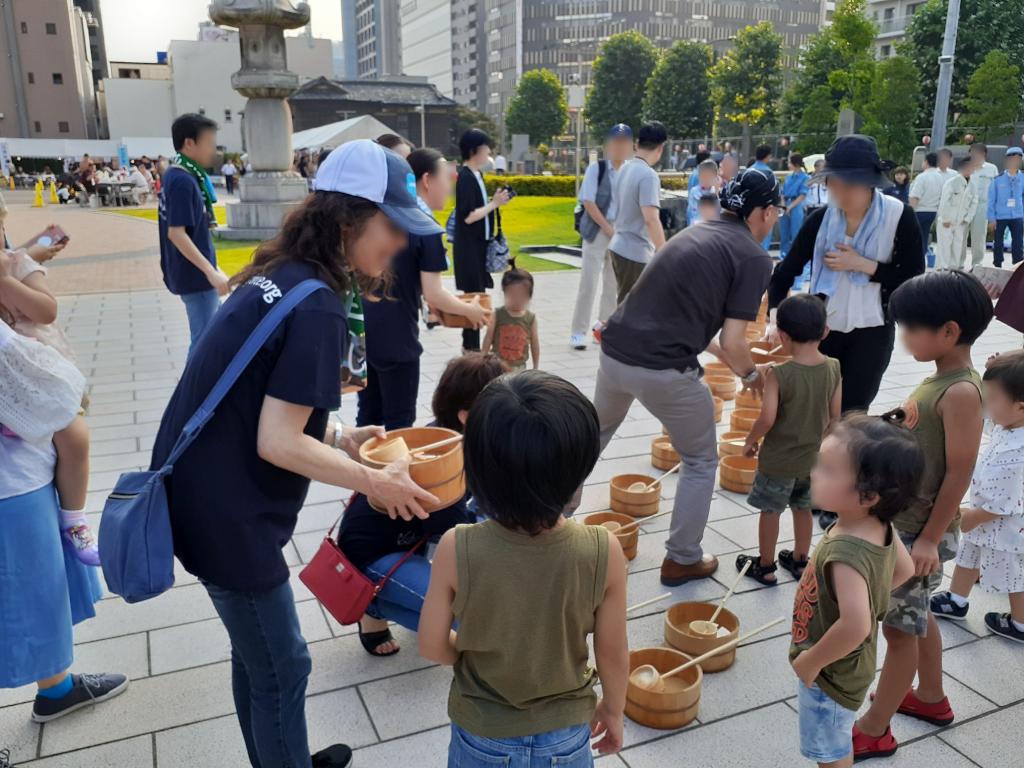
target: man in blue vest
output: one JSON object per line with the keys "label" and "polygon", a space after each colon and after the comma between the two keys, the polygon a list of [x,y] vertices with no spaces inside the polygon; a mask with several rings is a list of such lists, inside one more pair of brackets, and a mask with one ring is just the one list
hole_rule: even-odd
{"label": "man in blue vest", "polygon": [[1006,150],[1005,170],[993,180],[989,192],[987,212],[990,227],[994,227],[993,257],[995,266],[1000,268],[1003,263],[1004,239],[1008,229],[1011,237],[1011,255],[1013,264],[1020,263],[1024,258],[1024,174],[1020,173],[1024,151],[1019,147],[1011,147]]}

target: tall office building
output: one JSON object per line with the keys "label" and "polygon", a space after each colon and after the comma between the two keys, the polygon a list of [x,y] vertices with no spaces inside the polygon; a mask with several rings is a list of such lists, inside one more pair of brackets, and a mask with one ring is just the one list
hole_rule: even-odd
{"label": "tall office building", "polygon": [[926,0],[868,0],[866,12],[879,25],[879,31],[875,43],[876,55],[880,58],[887,58],[896,55],[896,46],[904,40],[906,30],[914,13],[926,4]]}
{"label": "tall office building", "polygon": [[453,91],[451,96],[458,103],[482,111],[486,109],[487,73],[486,0],[451,0],[452,71]]}
{"label": "tall office building", "polygon": [[347,79],[368,78],[381,78],[402,74],[402,60],[400,12],[401,0],[342,0],[342,17],[345,71]]}
{"label": "tall office building", "polygon": [[73,0],[74,6],[81,9],[85,15],[86,25],[88,30],[90,53],[92,64],[93,80],[97,90],[103,79],[109,76],[107,56],[103,31],[102,16],[100,6],[100,0]]}

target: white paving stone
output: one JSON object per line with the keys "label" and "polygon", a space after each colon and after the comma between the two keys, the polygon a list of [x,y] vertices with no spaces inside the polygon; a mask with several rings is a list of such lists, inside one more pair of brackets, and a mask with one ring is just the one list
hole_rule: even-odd
{"label": "white paving stone", "polygon": [[147,768],[153,764],[153,738],[146,735],[67,753],[20,764],[21,768],[28,766],[32,768],[114,768]]}
{"label": "white paving stone", "polygon": [[451,669],[446,667],[433,667],[360,685],[359,689],[382,741],[430,729],[448,723],[447,704],[452,675]]}
{"label": "white paving stone", "polygon": [[984,768],[1020,764],[1020,756],[1024,753],[1024,702],[994,713],[988,716],[959,726],[941,734],[939,738]]}

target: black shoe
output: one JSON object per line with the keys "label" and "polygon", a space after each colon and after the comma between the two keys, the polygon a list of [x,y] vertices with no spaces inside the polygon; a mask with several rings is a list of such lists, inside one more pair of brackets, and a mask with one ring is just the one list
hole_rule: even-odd
{"label": "black shoe", "polygon": [[313,768],[350,768],[353,763],[353,756],[352,751],[347,745],[341,744],[336,744],[312,755],[312,764]]}
{"label": "black shoe", "polygon": [[1016,628],[1011,619],[1011,614],[1007,613],[1002,613],[990,612],[985,615],[984,621],[988,629],[993,633],[1017,642],[1024,643],[1024,633]]}
{"label": "black shoe", "polygon": [[961,607],[953,601],[949,591],[934,593],[930,600],[930,611],[938,618],[944,618],[953,620],[962,621],[966,619],[969,609],[969,603]]}
{"label": "black shoe", "polygon": [[823,510],[818,514],[818,523],[820,528],[824,530],[828,529],[833,524],[838,520],[838,516],[836,513]]}
{"label": "black shoe", "polygon": [[90,674],[72,675],[72,688],[64,697],[57,699],[48,698],[40,695],[36,696],[31,717],[34,722],[41,723],[59,718],[83,707],[108,700],[124,692],[129,687],[129,680],[125,675],[101,673],[102,674]]}

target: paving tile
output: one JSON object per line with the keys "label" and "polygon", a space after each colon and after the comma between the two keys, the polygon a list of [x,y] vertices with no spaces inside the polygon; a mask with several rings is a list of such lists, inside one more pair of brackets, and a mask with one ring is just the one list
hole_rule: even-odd
{"label": "paving tile", "polygon": [[313,663],[313,669],[308,688],[310,694],[338,689],[433,666],[416,653],[417,642],[414,634],[398,626],[393,626],[392,631],[404,649],[397,655],[384,658],[371,658],[362,647],[357,636],[353,634],[330,640],[309,644]]}
{"label": "paving tile", "polygon": [[698,716],[703,724],[750,709],[786,699],[796,691],[797,678],[787,662],[790,640],[787,635],[751,644],[738,650],[735,663],[727,670],[705,676]]}
{"label": "paving tile", "polygon": [[940,734],[939,738],[979,765],[986,768],[1019,763],[1020,754],[1024,754],[1024,729],[1020,728],[1024,720],[1024,704],[1017,705],[958,726]]}
{"label": "paving tile", "polygon": [[975,643],[960,646],[943,654],[944,669],[949,675],[1002,706],[1024,700],[1024,668],[1020,644],[995,636],[990,636]]}
{"label": "paving tile", "polygon": [[129,604],[120,599],[104,600],[97,605],[97,617],[76,627],[76,638],[80,641],[95,640],[167,627],[212,618],[216,613],[205,589],[199,583],[170,590],[158,597],[137,604]]}
{"label": "paving tile", "polygon": [[[434,667],[364,684],[358,687],[381,740],[391,739],[430,729],[449,722],[447,710],[448,696],[453,674],[449,667]],[[401,702],[401,706],[395,706],[395,702]]]}
{"label": "paving tile", "polygon": [[401,765],[410,768],[442,768],[446,765],[450,733],[450,726],[444,726],[410,736],[360,749],[355,753],[354,762],[361,768],[396,768]]}
{"label": "paving tile", "polygon": [[22,768],[29,766],[33,768],[110,768],[114,766],[121,768],[140,768],[153,765],[153,752],[152,737],[146,735],[67,753],[34,761],[18,764]]}
{"label": "paving tile", "polygon": [[0,748],[7,748],[10,752],[10,761],[15,764],[36,757],[40,731],[40,726],[33,723],[30,718],[32,708],[32,704],[18,704],[0,708]]}
{"label": "paving tile", "polygon": [[[978,764],[970,760],[942,741],[936,736],[902,746],[893,761],[900,768],[974,768]],[[980,763],[987,767],[988,763]]]}

